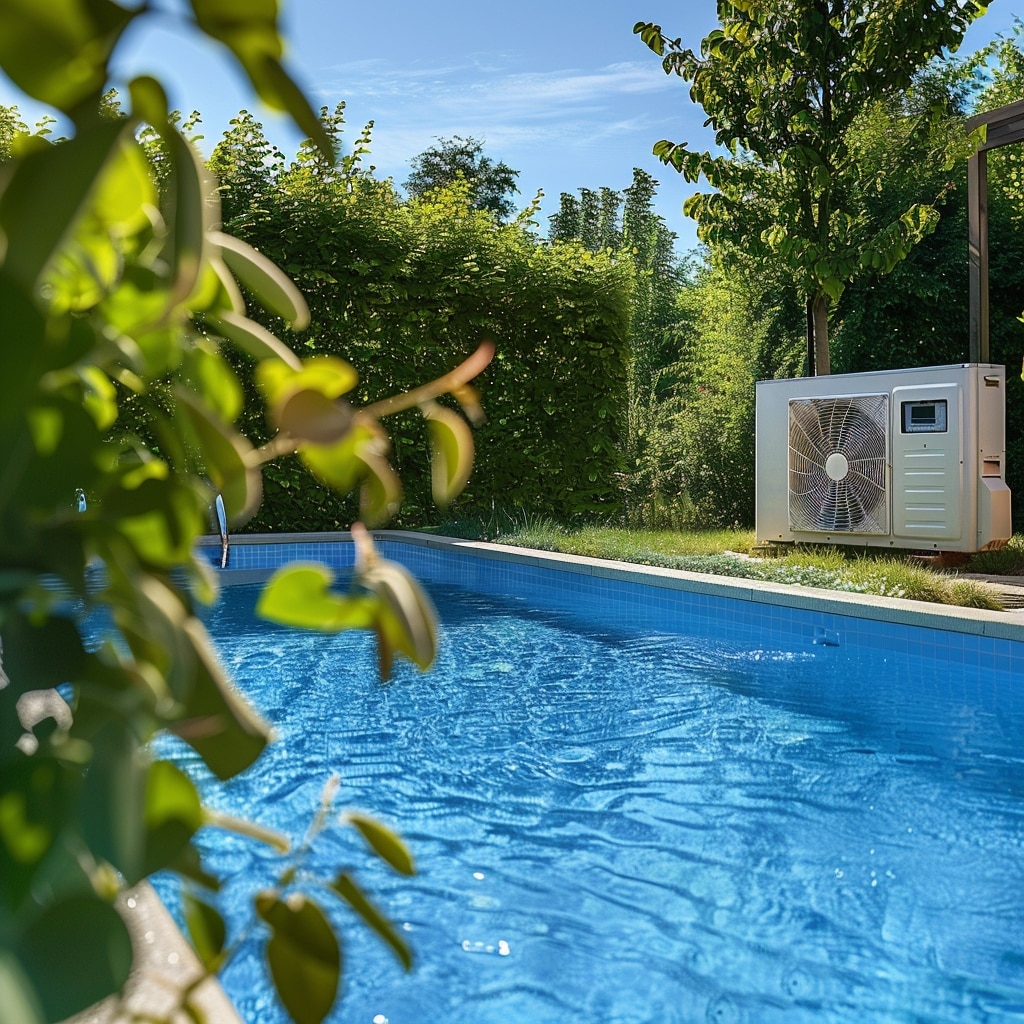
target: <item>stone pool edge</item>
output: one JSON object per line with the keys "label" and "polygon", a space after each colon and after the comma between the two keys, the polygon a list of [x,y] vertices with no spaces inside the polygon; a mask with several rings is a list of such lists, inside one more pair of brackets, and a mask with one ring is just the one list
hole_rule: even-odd
{"label": "stone pool edge", "polygon": [[[992,611],[821,589],[791,584],[781,584],[623,562],[401,530],[372,530],[375,541],[391,541],[440,550],[463,551],[484,559],[556,569],[586,576],[627,581],[672,590],[681,590],[761,604],[778,606],[1001,639],[1024,641],[1024,610]],[[348,531],[240,535],[232,538],[232,546],[301,543],[351,543]],[[218,576],[225,585],[266,581],[273,569],[234,569],[218,570]],[[218,536],[200,538],[200,547],[220,547]]]}

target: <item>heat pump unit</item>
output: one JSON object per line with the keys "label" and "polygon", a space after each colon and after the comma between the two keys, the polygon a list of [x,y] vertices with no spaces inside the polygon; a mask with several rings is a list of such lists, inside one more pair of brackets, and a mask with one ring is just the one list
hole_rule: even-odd
{"label": "heat pump unit", "polygon": [[989,363],[945,366],[757,382],[756,391],[756,535],[759,542],[804,542],[969,552],[1002,547],[1012,535],[1010,493],[1005,483],[1005,369]]}

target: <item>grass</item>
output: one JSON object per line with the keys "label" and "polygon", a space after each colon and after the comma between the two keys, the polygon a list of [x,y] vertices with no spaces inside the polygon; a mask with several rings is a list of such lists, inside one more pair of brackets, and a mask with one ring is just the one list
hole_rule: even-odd
{"label": "grass", "polygon": [[[754,531],[728,530],[683,532],[634,530],[614,527],[564,527],[545,517],[522,515],[517,516],[493,516],[489,522],[466,520],[438,527],[437,533],[531,548],[734,577],[950,605],[998,610],[1003,606],[991,589],[979,583],[914,564],[907,555],[840,548],[797,548],[776,558],[749,558],[754,542]],[[1024,537],[1017,537],[1002,551],[977,554],[968,567],[969,571],[997,575],[1024,574]]]}

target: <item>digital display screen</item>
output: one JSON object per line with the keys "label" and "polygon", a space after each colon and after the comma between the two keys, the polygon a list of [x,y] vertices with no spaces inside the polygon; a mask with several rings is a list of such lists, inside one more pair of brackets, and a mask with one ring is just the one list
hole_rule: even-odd
{"label": "digital display screen", "polygon": [[938,433],[947,431],[947,403],[945,399],[908,401],[902,403],[902,428],[904,433]]}

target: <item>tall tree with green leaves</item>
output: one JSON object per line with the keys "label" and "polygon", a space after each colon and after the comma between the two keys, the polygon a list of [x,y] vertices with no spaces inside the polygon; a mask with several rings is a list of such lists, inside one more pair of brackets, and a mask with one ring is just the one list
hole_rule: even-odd
{"label": "tall tree with green leaves", "polygon": [[403,184],[411,198],[418,198],[435,189],[455,183],[460,177],[469,184],[474,208],[491,212],[500,222],[508,219],[514,211],[513,194],[519,191],[515,183],[519,173],[501,161],[497,163],[483,153],[484,142],[474,138],[456,135],[449,138],[440,138],[437,145],[429,147],[411,160],[412,172]]}
{"label": "tall tree with green leaves", "polygon": [[[936,223],[935,209],[927,202],[917,202],[883,224],[867,217],[861,197],[878,182],[850,142],[849,132],[859,117],[877,102],[892,102],[910,90],[916,73],[945,51],[956,50],[967,28],[986,8],[977,0],[902,0],[718,0],[719,26],[704,39],[698,54],[651,22],[638,22],[633,30],[663,61],[664,70],[689,82],[691,99],[703,108],[720,150],[712,153],[662,139],[653,152],[693,183],[704,177],[715,191],[691,196],[683,210],[698,221],[698,236],[707,243],[724,240],[783,263],[793,275],[806,304],[809,372],[829,373],[828,317],[848,281],[864,270],[891,270]],[[935,138],[950,160],[962,156],[941,106],[929,102],[904,109],[916,137]]]}

